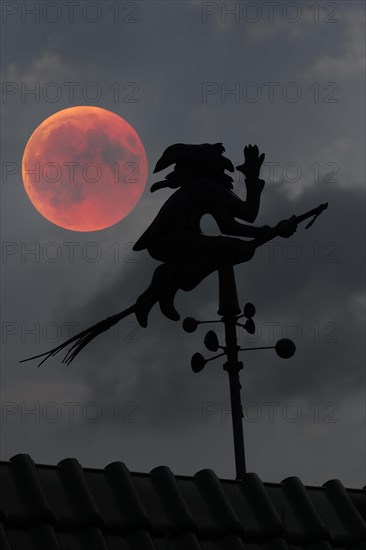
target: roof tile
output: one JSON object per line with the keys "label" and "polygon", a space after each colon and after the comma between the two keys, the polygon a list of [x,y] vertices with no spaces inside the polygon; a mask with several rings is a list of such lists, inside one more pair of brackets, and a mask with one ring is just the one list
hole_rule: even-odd
{"label": "roof tile", "polygon": [[67,492],[69,496],[73,511],[75,515],[75,522],[79,526],[92,526],[96,525],[101,526],[103,522],[101,515],[97,507],[86,481],[83,469],[76,459],[72,458],[67,458],[58,463],[60,475]]}
{"label": "roof tile", "polygon": [[282,483],[263,483],[256,474],[246,474],[242,481],[220,480],[211,469],[202,470],[192,477],[174,475],[167,466],[159,466],[147,474],[132,472],[121,462],[112,463],[104,469],[82,468],[75,459],[65,459],[56,466],[36,465],[28,455],[17,455],[8,462],[0,462],[0,550],[366,550],[366,491],[361,489],[345,489],[339,480],[333,480],[320,487],[305,487],[297,477],[286,478]]}
{"label": "roof tile", "polygon": [[189,531],[194,532],[198,532],[199,529],[181,493],[175,477],[171,470],[166,466],[159,466],[151,471],[151,477],[157,491],[161,496],[171,521],[172,529],[172,533]]}
{"label": "roof tile", "polygon": [[[114,498],[117,504],[119,513],[119,517],[117,525],[120,529],[128,531],[140,529],[152,529],[152,523],[148,516],[133,482],[131,474],[123,462],[115,462],[108,465],[105,469],[105,476],[111,489]],[[110,515],[104,519],[106,525],[110,525]]]}
{"label": "roof tile", "polygon": [[30,536],[34,546],[38,550],[61,550],[61,548],[54,529],[51,525],[45,524],[41,524],[43,525],[38,525],[29,531]]}
{"label": "roof tile", "polygon": [[[139,530],[127,535],[122,537],[114,536],[105,536],[108,544],[109,550],[156,550],[156,547],[152,538],[150,534],[145,531]],[[165,543],[165,549],[167,548]]]}
{"label": "roof tile", "polygon": [[[156,550],[202,550],[203,547],[200,544],[195,534],[189,533],[183,533],[171,536],[167,536],[159,539],[155,539]],[[217,550],[217,547],[214,549]]]}
{"label": "roof tile", "polygon": [[202,541],[201,546],[202,550],[248,550],[247,545],[243,543],[242,539],[238,536],[234,535],[230,535],[222,538],[217,541]]}
{"label": "roof tile", "polygon": [[287,544],[283,539],[276,538],[269,541],[262,546],[261,550],[289,550],[289,548]]}
{"label": "roof tile", "polygon": [[256,536],[266,539],[270,537],[274,538],[279,536],[284,535],[284,527],[281,521],[280,517],[267,493],[263,484],[257,474],[253,473],[247,473],[239,484],[241,493],[255,515],[257,522],[255,529],[250,529],[248,524],[245,521],[245,525],[248,535]]}
{"label": "roof tile", "polygon": [[93,527],[86,529],[82,530],[76,534],[76,538],[80,547],[80,550],[110,550],[103,533],[99,528]]}
{"label": "roof tile", "polygon": [[320,541],[322,542],[318,542],[311,544],[308,548],[308,550],[332,550],[330,543],[326,541]]}
{"label": "roof tile", "polygon": [[[344,524],[347,535],[341,539],[340,537],[337,543],[342,543],[345,541],[354,543],[354,544],[366,539],[366,524],[365,522],[356,508],[353,504],[347,492],[339,480],[330,480],[323,485],[330,500],[339,517],[340,522]],[[351,533],[351,541],[349,540]]]}
{"label": "roof tile", "polygon": [[24,507],[21,513],[23,512],[23,522],[31,524],[45,522],[54,522],[54,517],[44,493],[38,477],[35,465],[29,455],[25,454],[20,454],[13,457],[11,460],[12,465],[11,472],[17,491],[22,501]]}
{"label": "roof tile", "polygon": [[2,523],[0,523],[0,546],[1,550],[11,550],[11,547],[6,532]]}
{"label": "roof tile", "polygon": [[221,537],[226,534],[244,534],[244,528],[239,521],[231,505],[226,496],[219,479],[213,471],[209,469],[204,469],[195,474],[196,483],[212,515],[212,521],[210,527],[207,531],[207,534],[217,537]]}
{"label": "roof tile", "polygon": [[282,481],[284,488],[285,494],[289,501],[294,511],[301,526],[301,531],[295,530],[291,528],[291,524],[285,525],[291,540],[296,543],[299,540],[309,543],[313,541],[322,541],[330,538],[329,532],[317,511],[301,481],[296,477],[289,477]]}

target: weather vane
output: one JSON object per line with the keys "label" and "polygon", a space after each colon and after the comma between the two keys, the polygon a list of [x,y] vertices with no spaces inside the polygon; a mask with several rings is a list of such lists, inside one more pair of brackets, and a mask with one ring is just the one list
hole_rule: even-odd
{"label": "weather vane", "polygon": [[[255,330],[254,320],[255,307],[247,302],[242,315],[239,306],[233,266],[250,261],[258,247],[277,237],[287,238],[293,235],[299,223],[312,217],[306,228],[310,227],[320,213],[327,208],[328,202],[303,214],[280,221],[275,227],[241,224],[237,219],[252,224],[257,217],[265,181],[259,177],[265,154],[259,154],[258,146],[249,145],[244,148],[244,163],[235,168],[245,175],[246,201],[240,199],[233,191],[233,178],[225,172],[235,172],[231,161],[223,155],[224,149],[222,143],[204,145],[176,144],[167,148],[157,163],[154,173],[175,165],[173,170],[164,179],[152,185],[151,192],[164,188],[177,189],[164,204],[154,220],[133,247],[135,251],[147,249],[150,255],[161,263],[155,270],[150,285],[138,298],[135,304],[81,332],[50,351],[25,359],[21,362],[43,357],[38,366],[52,356],[70,346],[62,362],[69,364],[89,342],[130,314],[135,314],[140,326],[147,327],[149,312],[157,302],[163,315],[173,321],[178,321],[180,317],[173,301],[178,290],[191,291],[209,275],[217,270],[219,278],[219,313],[225,328],[225,345],[221,347],[214,331],[207,332],[204,343],[210,351],[224,350],[218,355],[206,360],[199,352],[193,355],[191,365],[194,372],[200,372],[208,361],[226,355],[225,369],[229,375],[236,469],[236,479],[241,479],[246,472],[239,373],[244,366],[238,359],[238,352],[250,349],[265,349],[274,348],[280,357],[287,358],[294,354],[295,346],[291,340],[281,338],[275,346],[242,349],[237,345],[237,325],[252,334]],[[222,235],[206,235],[201,231],[200,221],[205,214],[209,214],[215,219]],[[193,332],[201,321],[186,317],[183,323],[184,331]],[[245,324],[238,323],[241,317],[247,318]]]}

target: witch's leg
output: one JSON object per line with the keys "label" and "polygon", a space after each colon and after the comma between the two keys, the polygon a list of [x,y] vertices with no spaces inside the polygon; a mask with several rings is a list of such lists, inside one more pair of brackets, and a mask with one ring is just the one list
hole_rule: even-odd
{"label": "witch's leg", "polygon": [[189,291],[193,289],[204,279],[219,268],[222,263],[229,263],[233,265],[247,261],[253,256],[255,250],[250,243],[237,238],[199,235],[193,240],[184,242],[183,246],[177,247],[175,242],[174,253],[168,254],[152,254],[155,258],[160,260],[167,259],[166,263],[159,265],[155,271],[151,283],[148,288],[137,300],[136,318],[141,326],[146,327],[149,313],[152,307],[159,301],[160,309],[165,316],[172,320],[179,320],[180,316],[174,305],[174,299],[178,289]]}
{"label": "witch's leg", "polygon": [[216,269],[216,262],[203,262],[188,260],[185,262],[169,262],[160,265],[156,268],[151,282],[147,290],[140,295],[136,302],[136,309],[135,314],[138,321],[142,327],[146,327],[148,323],[148,316],[153,306],[158,302],[162,313],[168,318],[175,321],[179,320],[180,316],[174,305],[174,299],[178,289],[187,290],[191,290],[197,286],[201,281]]}
{"label": "witch's leg", "polygon": [[139,323],[142,327],[146,327],[149,313],[153,306],[158,302],[162,313],[171,320],[179,320],[180,316],[174,306],[174,298],[179,286],[176,280],[177,272],[176,268],[168,263],[157,266],[155,270],[151,283],[145,292],[140,295],[136,302],[136,309],[135,314]]}

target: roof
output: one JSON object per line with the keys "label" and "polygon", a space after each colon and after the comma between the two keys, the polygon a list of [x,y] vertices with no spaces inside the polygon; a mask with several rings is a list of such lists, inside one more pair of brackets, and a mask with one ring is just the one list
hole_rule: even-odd
{"label": "roof", "polygon": [[263,483],[255,473],[249,473],[240,481],[219,479],[211,469],[200,470],[193,477],[176,475],[166,466],[159,466],[147,474],[131,472],[123,462],[113,462],[103,469],[83,468],[74,457],[63,460],[56,466],[35,464],[27,454],[19,454],[7,461],[0,462],[0,550],[299,550],[366,549],[366,489],[346,489],[339,480],[330,480],[321,487],[306,486],[296,477],[288,477],[280,483]]}

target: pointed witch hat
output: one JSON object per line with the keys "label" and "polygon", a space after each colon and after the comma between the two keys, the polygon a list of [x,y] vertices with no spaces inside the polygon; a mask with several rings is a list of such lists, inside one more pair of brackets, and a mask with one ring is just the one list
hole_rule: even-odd
{"label": "pointed witch hat", "polygon": [[155,166],[154,173],[159,172],[175,163],[174,171],[168,174],[164,180],[154,183],[151,187],[151,192],[167,187],[176,188],[193,179],[197,179],[197,176],[204,177],[211,177],[218,180],[231,188],[233,179],[225,173],[225,169],[233,173],[234,167],[230,160],[222,155],[225,149],[222,143],[208,144],[185,144],[179,143],[170,146],[166,149],[161,157]]}

